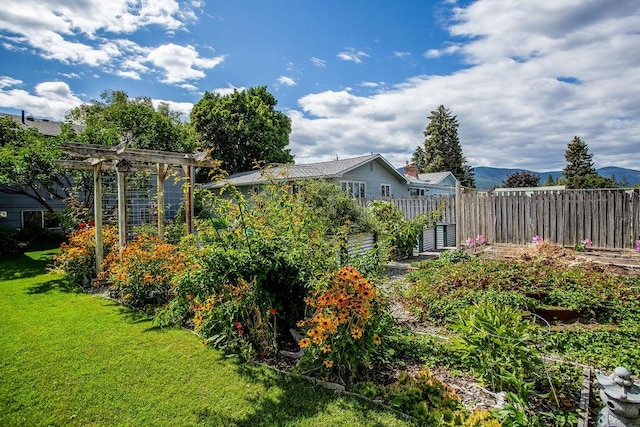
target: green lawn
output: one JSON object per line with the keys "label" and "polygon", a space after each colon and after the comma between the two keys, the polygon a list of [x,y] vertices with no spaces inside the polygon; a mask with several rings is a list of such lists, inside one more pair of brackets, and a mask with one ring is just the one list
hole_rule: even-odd
{"label": "green lawn", "polygon": [[42,251],[0,260],[0,426],[74,425],[179,426],[188,425],[223,426],[287,425],[304,426],[379,426],[408,425],[393,415],[354,399],[332,393],[320,387],[261,368],[244,366],[214,350],[203,346],[195,335],[178,329],[155,329],[148,320],[102,298],[85,294],[64,284],[59,277],[44,271],[54,251]]}

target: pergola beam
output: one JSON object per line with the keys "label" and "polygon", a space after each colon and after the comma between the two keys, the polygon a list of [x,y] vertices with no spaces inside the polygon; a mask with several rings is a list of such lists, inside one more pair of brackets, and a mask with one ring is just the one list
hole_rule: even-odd
{"label": "pergola beam", "polygon": [[197,152],[193,154],[188,153],[168,152],[151,150],[104,146],[98,145],[71,143],[65,143],[59,148],[62,153],[75,157],[97,158],[105,160],[120,160],[126,157],[129,161],[149,163],[160,163],[185,166],[208,167],[216,167],[218,162],[209,158],[207,154],[202,152]]}

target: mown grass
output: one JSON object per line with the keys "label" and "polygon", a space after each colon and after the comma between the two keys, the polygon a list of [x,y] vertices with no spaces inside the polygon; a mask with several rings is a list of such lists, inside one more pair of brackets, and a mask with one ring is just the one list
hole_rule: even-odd
{"label": "mown grass", "polygon": [[148,319],[102,298],[85,294],[44,270],[54,251],[42,251],[0,260],[0,426],[72,425],[217,426],[327,426],[391,426],[408,424],[392,414],[347,396],[338,395],[300,379],[285,376],[265,368],[242,365],[211,348],[202,346],[197,336],[179,329],[155,329]]}

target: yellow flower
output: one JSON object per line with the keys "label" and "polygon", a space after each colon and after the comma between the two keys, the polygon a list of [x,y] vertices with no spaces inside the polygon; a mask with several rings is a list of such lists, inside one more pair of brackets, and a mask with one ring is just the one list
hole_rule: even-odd
{"label": "yellow flower", "polygon": [[331,346],[326,344],[322,346],[321,350],[323,353],[327,353],[331,352]]}
{"label": "yellow flower", "polygon": [[381,340],[380,336],[376,333],[373,337],[373,343],[377,346],[381,344]]}
{"label": "yellow flower", "polygon": [[324,363],[324,365],[327,369],[332,368],[334,364],[333,360],[326,360],[322,363]]}
{"label": "yellow flower", "polygon": [[300,340],[299,343],[298,343],[301,348],[306,348],[310,346],[311,344],[311,342],[309,338],[304,338]]}
{"label": "yellow flower", "polygon": [[351,329],[351,335],[354,339],[358,339],[362,337],[362,334],[363,332],[361,328],[353,326]]}

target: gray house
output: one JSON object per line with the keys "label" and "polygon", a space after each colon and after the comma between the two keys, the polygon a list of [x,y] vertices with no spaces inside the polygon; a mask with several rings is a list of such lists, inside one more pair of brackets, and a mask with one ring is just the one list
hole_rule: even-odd
{"label": "gray house", "polygon": [[[35,229],[52,228],[57,226],[57,220],[47,213],[47,212],[39,202],[33,198],[25,195],[13,194],[2,191],[2,187],[0,187],[0,227],[5,227],[13,229]],[[39,119],[27,114],[23,110],[21,115],[17,115],[4,113],[0,113],[0,118],[9,118],[20,124],[25,128],[34,128],[46,137],[50,137],[57,136],[60,132],[62,123],[46,119]],[[63,211],[66,207],[64,201],[50,197],[46,202],[57,211]],[[74,126],[75,131],[81,131],[81,126]]]}
{"label": "gray house", "polygon": [[413,169],[405,170],[401,172],[395,168],[383,157],[379,154],[371,154],[352,158],[314,163],[286,165],[273,165],[263,169],[239,173],[229,176],[225,182],[211,182],[203,186],[209,189],[218,189],[227,183],[231,183],[246,196],[259,191],[261,186],[270,178],[280,181],[289,182],[312,179],[324,179],[333,180],[340,185],[343,190],[357,198],[368,199],[394,199],[416,197],[424,197],[443,194],[453,194],[455,187],[455,177],[449,172],[438,174],[423,174],[407,175],[413,173]]}

